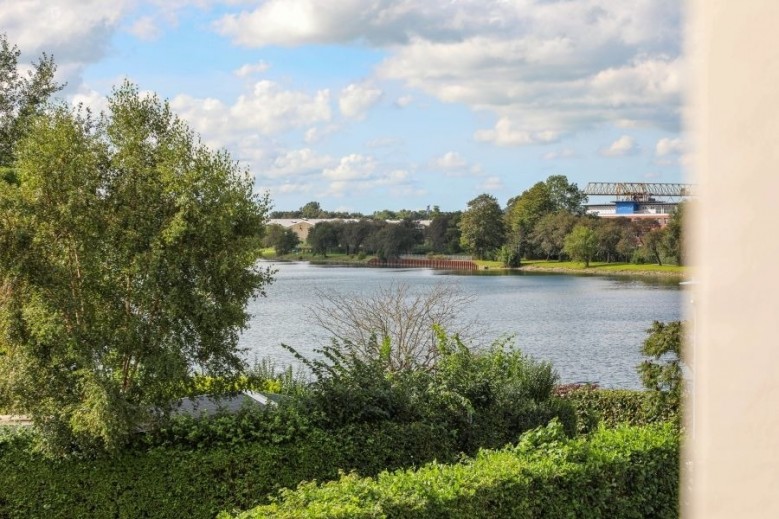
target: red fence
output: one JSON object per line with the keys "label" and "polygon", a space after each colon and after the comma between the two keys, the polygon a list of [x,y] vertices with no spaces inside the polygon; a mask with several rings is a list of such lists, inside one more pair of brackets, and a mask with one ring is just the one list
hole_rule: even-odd
{"label": "red fence", "polygon": [[477,270],[477,266],[473,261],[467,260],[431,259],[410,259],[406,258],[394,259],[382,261],[377,258],[374,258],[368,261],[368,265],[375,267],[390,267],[413,268],[426,268],[452,270]]}

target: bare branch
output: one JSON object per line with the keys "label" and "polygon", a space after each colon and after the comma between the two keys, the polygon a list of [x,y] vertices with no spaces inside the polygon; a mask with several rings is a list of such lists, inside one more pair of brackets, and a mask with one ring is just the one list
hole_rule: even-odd
{"label": "bare branch", "polygon": [[459,286],[451,283],[440,283],[424,290],[412,290],[407,284],[393,283],[367,295],[338,293],[334,291],[316,290],[316,301],[308,309],[312,320],[332,338],[337,339],[345,349],[365,360],[378,357],[380,346],[385,338],[389,338],[391,347],[389,369],[394,371],[416,367],[433,367],[438,356],[433,326],[440,326],[450,334],[459,336],[463,341],[472,345],[479,346],[485,336],[484,327],[468,310],[475,299],[474,295],[464,293]]}

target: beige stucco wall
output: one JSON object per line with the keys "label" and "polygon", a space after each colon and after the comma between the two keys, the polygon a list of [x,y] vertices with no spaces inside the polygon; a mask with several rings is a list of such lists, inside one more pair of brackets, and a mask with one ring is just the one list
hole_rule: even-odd
{"label": "beige stucco wall", "polygon": [[683,487],[687,501],[686,516],[704,519],[779,518],[779,284],[779,218],[777,214],[779,194],[779,0],[690,0],[689,48],[694,59],[688,127],[695,150],[691,166],[694,181],[700,185],[700,212],[694,223],[698,267],[694,299],[695,334],[694,389],[690,418],[694,420],[694,431],[686,453],[692,461],[691,493]]}
{"label": "beige stucco wall", "polygon": [[305,242],[310,231],[314,224],[307,222],[301,222],[295,224],[290,227],[297,235],[301,242]]}

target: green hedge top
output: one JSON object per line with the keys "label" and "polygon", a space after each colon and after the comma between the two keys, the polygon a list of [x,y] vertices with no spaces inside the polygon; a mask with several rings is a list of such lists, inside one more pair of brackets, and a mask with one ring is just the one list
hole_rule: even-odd
{"label": "green hedge top", "polygon": [[[678,513],[678,430],[671,424],[599,430],[589,438],[567,439],[556,421],[548,426],[524,435],[517,446],[495,451],[482,451],[473,459],[455,465],[429,464],[418,470],[404,470],[381,474],[376,478],[361,478],[354,474],[344,475],[337,481],[323,484],[303,483],[295,490],[284,490],[276,502],[236,515],[239,519],[272,518],[371,518],[509,517],[513,518],[550,517],[676,517]],[[226,512],[220,518],[231,517]]]}

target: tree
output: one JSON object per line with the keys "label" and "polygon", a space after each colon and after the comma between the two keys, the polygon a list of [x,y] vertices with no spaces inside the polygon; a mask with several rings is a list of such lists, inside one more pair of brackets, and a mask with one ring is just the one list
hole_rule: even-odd
{"label": "tree", "polygon": [[575,184],[570,184],[564,175],[551,175],[546,181],[537,183],[517,197],[510,199],[507,205],[506,218],[509,246],[513,247],[519,257],[523,257],[548,252],[538,249],[533,250],[534,241],[531,236],[537,223],[547,214],[559,212],[564,212],[576,215],[582,215],[584,211],[583,204],[588,198]]}
{"label": "tree", "polygon": [[435,214],[426,231],[426,236],[432,251],[437,253],[456,254],[461,252],[460,243],[461,233],[458,226],[462,213],[458,212],[446,213],[439,212]]}
{"label": "tree", "polygon": [[429,368],[434,365],[440,353],[436,345],[435,327],[440,327],[465,340],[476,339],[484,336],[476,321],[462,315],[473,300],[473,296],[465,294],[454,285],[438,284],[424,291],[413,291],[406,284],[394,284],[380,289],[368,296],[348,295],[317,291],[317,302],[308,309],[313,321],[324,330],[351,354],[364,361],[385,357],[388,371],[400,371],[422,367]]}
{"label": "tree", "polygon": [[642,246],[652,258],[656,261],[658,265],[662,265],[662,258],[660,252],[665,240],[665,230],[658,228],[654,228],[642,235]]}
{"label": "tree", "polygon": [[338,247],[339,241],[339,234],[337,224],[333,222],[319,222],[311,229],[307,237],[307,241],[310,246],[313,253],[326,256],[328,252]]}
{"label": "tree", "polygon": [[546,182],[553,211],[565,211],[569,213],[579,215],[584,213],[584,209],[583,205],[588,199],[587,195],[574,183],[569,183],[566,176],[562,175],[553,175],[547,178]]}
{"label": "tree", "polygon": [[677,408],[681,403],[683,387],[683,375],[681,362],[684,333],[684,323],[679,321],[665,323],[654,321],[651,327],[646,331],[649,335],[642,345],[642,354],[651,358],[638,366],[638,370],[644,387],[654,392],[658,404],[669,404]]}
{"label": "tree", "polygon": [[53,78],[56,68],[52,57],[44,53],[37,63],[32,63],[32,70],[25,75],[20,72],[18,61],[21,52],[16,45],[10,45],[5,35],[0,33],[0,176],[7,181],[12,180],[13,174],[7,169],[13,165],[15,145],[23,136],[32,118],[39,113],[50,97],[65,86],[56,83]]}
{"label": "tree", "polygon": [[245,367],[237,345],[239,331],[247,325],[246,303],[271,281],[271,272],[256,266],[269,199],[253,194],[251,177],[223,152],[211,152],[156,96],[141,95],[136,87],[126,82],[108,99],[108,113],[96,121],[81,112],[60,108],[35,118],[16,148],[18,184],[0,184],[0,352],[0,395],[14,411],[31,415],[51,448],[116,448],[138,424],[147,420],[151,407],[165,408],[195,372],[216,376],[233,375]]}
{"label": "tree", "polygon": [[545,214],[535,225],[531,234],[531,240],[536,247],[546,254],[547,259],[554,256],[561,260],[564,246],[565,238],[571,231],[578,221],[577,217],[566,211],[556,211],[558,212]]}
{"label": "tree", "polygon": [[341,238],[342,244],[346,250],[346,254],[353,254],[357,253],[364,243],[368,242],[370,237],[376,233],[380,227],[379,223],[366,219],[361,219],[355,222],[342,222]]}
{"label": "tree", "polygon": [[535,225],[541,217],[553,211],[553,207],[548,186],[543,182],[539,182],[514,199],[509,200],[505,218],[508,231],[508,243],[516,252],[517,257],[521,258],[527,255],[530,242],[530,236]]}
{"label": "tree", "polygon": [[275,254],[279,256],[288,254],[294,250],[298,245],[300,241],[298,236],[292,229],[288,229],[278,224],[267,225],[263,242],[264,247],[273,247]]}
{"label": "tree", "polygon": [[383,260],[398,258],[402,254],[410,252],[414,246],[422,241],[422,233],[417,227],[415,223],[409,220],[403,220],[402,222],[383,226],[373,237],[373,245],[379,258]]}
{"label": "tree", "polygon": [[596,234],[598,245],[597,255],[608,262],[621,256],[628,261],[635,249],[635,239],[630,232],[630,222],[627,218],[621,217],[619,218],[598,218],[594,220],[595,224],[594,230]]}
{"label": "tree", "polygon": [[315,201],[312,201],[307,203],[299,209],[301,219],[302,218],[311,219],[322,218],[324,213],[319,203]]}
{"label": "tree", "polygon": [[574,260],[582,261],[586,269],[589,265],[589,263],[597,250],[597,238],[595,232],[587,226],[579,224],[575,227],[565,239],[564,246],[564,252],[570,256]]}
{"label": "tree", "polygon": [[503,218],[503,214],[497,201],[492,195],[483,194],[468,202],[468,208],[463,214],[459,223],[459,228],[461,232],[461,245],[475,255],[478,260],[486,257],[488,252],[498,249],[503,244],[505,237],[505,228]]}
{"label": "tree", "polygon": [[685,209],[687,202],[682,202],[676,208],[672,214],[668,224],[665,230],[666,231],[662,245],[662,247],[666,254],[674,259],[677,265],[683,265],[685,248],[684,239],[684,233]]}

